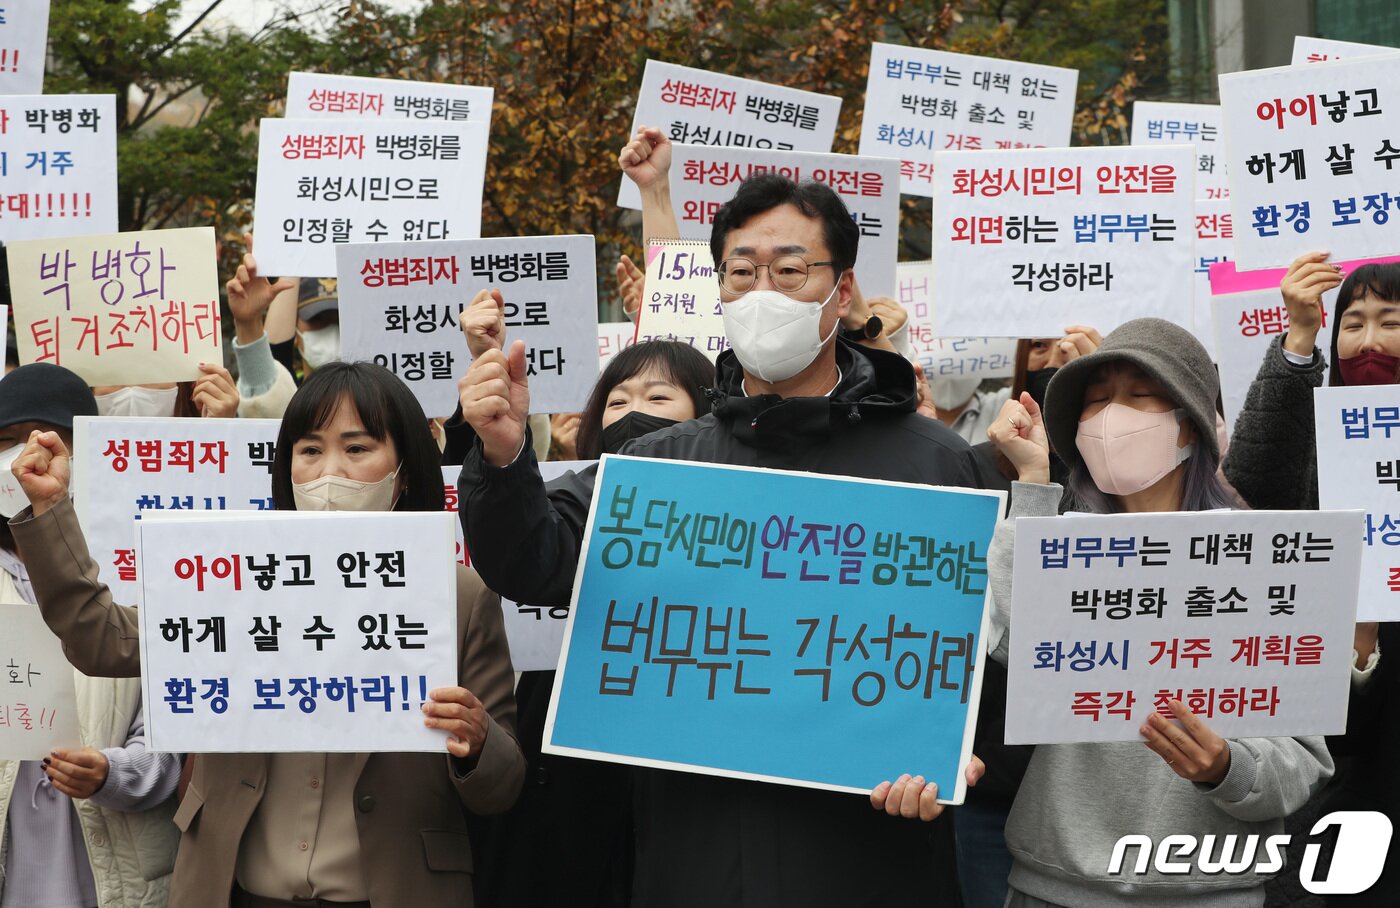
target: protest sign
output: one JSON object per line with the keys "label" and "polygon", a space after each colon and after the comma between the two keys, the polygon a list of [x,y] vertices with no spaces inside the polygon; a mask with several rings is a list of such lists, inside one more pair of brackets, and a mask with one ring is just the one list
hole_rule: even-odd
{"label": "protest sign", "polygon": [[341,246],[336,252],[343,359],[375,361],[403,379],[429,416],[450,416],[458,402],[457,382],[471,361],[457,318],[479,289],[500,288],[503,294],[507,345],[518,338],[526,342],[531,409],[541,413],[580,411],[598,371],[595,244],[592,236],[498,238],[428,243]]}
{"label": "protest sign", "polygon": [[631,764],[861,793],[905,770],[924,774],[950,804],[962,801],[979,694],[986,600],[986,551],[1003,498],[1001,493],[944,490],[927,486],[605,455],[596,477],[594,499],[545,733],[545,752]]}
{"label": "protest sign", "polygon": [[1221,107],[1217,105],[1170,102],[1135,101],[1133,106],[1131,145],[1145,145],[1190,143],[1195,146],[1197,157],[1195,192],[1198,199],[1214,200],[1228,198],[1228,186],[1225,174],[1225,145],[1221,132]]}
{"label": "protest sign", "polygon": [[[842,102],[840,98],[647,59],[632,123],[632,135],[642,126],[659,127],[674,143],[741,148],[830,152]],[[620,184],[618,207],[641,209],[641,199],[635,183],[625,177]]]}
{"label": "protest sign", "polygon": [[926,378],[953,377],[1003,378],[1012,376],[1015,370],[1016,337],[940,337],[936,335],[932,289],[934,283],[932,262],[901,262],[897,269],[898,290],[896,298],[908,314],[905,330],[911,357],[923,366]]}
{"label": "protest sign", "polygon": [[894,268],[897,261],[899,225],[899,193],[896,160],[843,155],[675,145],[670,182],[672,200],[682,238],[708,241],[718,209],[732,198],[742,179],[759,172],[778,172],[798,182],[811,179],[826,184],[840,196],[861,232],[855,274],[866,296],[891,296],[894,291]]}
{"label": "protest sign", "polygon": [[[0,242],[116,232],[117,228],[117,179],[115,95],[108,95],[0,96]],[[42,50],[29,51],[42,60]]]}
{"label": "protest sign", "polygon": [[452,561],[452,515],[440,513],[278,513],[148,516],[136,524],[141,597],[140,642],[148,747],[160,752],[437,752],[445,749],[444,733],[424,728],[421,706],[432,689],[457,685],[456,565]]}
{"label": "protest sign", "polygon": [[38,240],[11,241],[6,244],[20,363],[47,362],[73,370],[92,386],[191,381],[203,376],[199,363],[223,363],[215,237],[211,227],[200,227]]}
{"label": "protest sign", "polygon": [[336,273],[334,246],[348,244],[394,243],[473,238],[480,235],[481,203],[489,128],[485,123],[379,119],[265,119],[261,121],[255,215],[259,270],[264,273],[326,278]]}
{"label": "protest sign", "polygon": [[25,0],[6,4],[0,8],[0,95],[42,95],[43,81],[46,55],[50,0]]}
{"label": "protest sign", "polygon": [[1212,360],[1219,361],[1215,349],[1215,332],[1212,317],[1210,271],[1213,264],[1229,260],[1233,252],[1233,221],[1227,200],[1221,199],[1207,200],[1197,199],[1195,203],[1195,223],[1196,241],[1194,250],[1193,283],[1193,333],[1211,355]]}
{"label": "protest sign", "polygon": [[1352,258],[1396,253],[1400,248],[1389,220],[1400,208],[1400,195],[1383,189],[1400,154],[1387,127],[1386,113],[1400,108],[1400,56],[1393,55],[1315,66],[1286,67],[1221,75],[1220,92],[1223,114],[1229,124],[1227,168],[1235,230],[1235,257],[1242,269],[1254,270],[1286,265],[1302,253],[1327,249]]}
{"label": "protest sign", "polygon": [[617,353],[636,342],[637,327],[632,321],[599,323],[598,330],[598,341],[599,363],[600,372]]}
{"label": "protest sign", "polygon": [[933,237],[938,335],[1060,337],[1066,324],[1092,325],[1105,334],[1128,320],[1149,315],[1191,325],[1194,151],[1188,145],[1026,150],[1005,152],[938,152],[935,182],[941,202],[934,207]]}
{"label": "protest sign", "polygon": [[[1212,311],[1225,420],[1230,431],[1245,401],[1248,390],[1259,371],[1265,352],[1274,338],[1287,332],[1289,317],[1278,286],[1288,271],[1283,268],[1246,272],[1238,270],[1236,263],[1226,261],[1211,266]],[[1330,358],[1332,324],[1339,287],[1324,293],[1321,299],[1322,325],[1314,345],[1325,358]],[[1366,264],[1384,264],[1400,262],[1400,255],[1381,258],[1334,262],[1347,274]]]}
{"label": "protest sign", "polygon": [[[545,607],[516,603],[503,598],[501,602],[513,668],[517,671],[551,671],[556,668],[569,610],[566,606]],[[580,472],[596,465],[597,461],[545,461],[538,464],[541,476],[547,484],[569,472]],[[457,481],[461,472],[461,466],[451,465],[442,468],[447,501],[447,510],[455,514],[459,508]],[[454,518],[458,562],[470,567],[470,557],[466,550],[461,521]]]}
{"label": "protest sign", "polygon": [[648,248],[644,293],[635,336],[636,341],[671,340],[686,343],[703,353],[713,362],[729,345],[723,321],[718,280],[715,274],[713,259],[708,242],[697,240],[653,241]]}
{"label": "protest sign", "polygon": [[0,604],[0,625],[5,628],[4,645],[0,649],[0,720],[0,760],[44,760],[55,747],[75,747],[79,745],[79,725],[76,704],[74,671],[63,652],[61,643],[48,628],[39,609],[33,605],[18,602]]}
{"label": "protest sign", "polygon": [[301,72],[289,73],[285,117],[289,119],[325,118],[440,120],[452,122],[473,121],[490,125],[494,89],[490,87]]}
{"label": "protest sign", "polygon": [[1359,509],[1365,511],[1357,621],[1400,621],[1400,464],[1396,446],[1400,439],[1400,416],[1395,385],[1320,388],[1314,391],[1317,475],[1320,506],[1325,509]]}
{"label": "protest sign", "polygon": [[987,150],[1069,146],[1078,78],[1078,70],[877,42],[872,44],[859,155],[900,159],[901,192],[933,198],[935,152],[950,150]]}
{"label": "protest sign", "polygon": [[1360,511],[1228,511],[1020,518],[1016,522],[1014,589],[1011,611],[1006,744],[1135,741],[1152,711],[1172,718],[1167,702],[1177,698],[1220,737],[1323,735],[1345,731],[1362,521]]}
{"label": "protest sign", "polygon": [[1292,65],[1332,61],[1400,52],[1397,48],[1384,46],[1305,36],[1295,36],[1291,61]]}
{"label": "protest sign", "polygon": [[271,470],[280,419],[250,419],[105,417],[77,416],[74,422],[74,460],[77,465],[72,481],[75,508],[90,551],[99,568],[99,578],[110,587],[117,602],[135,602],[141,591],[133,542],[133,522],[150,513],[235,510],[272,511]]}

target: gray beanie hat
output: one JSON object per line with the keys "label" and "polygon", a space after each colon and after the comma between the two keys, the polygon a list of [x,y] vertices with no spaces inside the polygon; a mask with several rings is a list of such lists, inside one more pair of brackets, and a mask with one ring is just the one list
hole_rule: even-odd
{"label": "gray beanie hat", "polygon": [[1093,353],[1073,360],[1058,370],[1050,382],[1045,397],[1044,420],[1051,444],[1064,463],[1072,468],[1082,463],[1076,440],[1086,388],[1094,371],[1104,363],[1126,361],[1134,364],[1163,385],[1177,404],[1196,425],[1199,451],[1207,451],[1213,460],[1219,460],[1215,402],[1219,393],[1218,374],[1206,350],[1190,332],[1171,322],[1155,318],[1141,318],[1127,322],[1107,335],[1099,349]]}

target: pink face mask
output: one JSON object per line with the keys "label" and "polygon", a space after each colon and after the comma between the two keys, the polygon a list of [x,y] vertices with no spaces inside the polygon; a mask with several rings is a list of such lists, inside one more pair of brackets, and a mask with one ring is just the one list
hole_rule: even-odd
{"label": "pink face mask", "polygon": [[1191,456],[1195,449],[1194,443],[1178,449],[1179,423],[1185,411],[1147,412],[1119,403],[1109,403],[1097,414],[1079,423],[1076,439],[1078,449],[1093,480],[1100,490],[1111,495],[1129,495],[1149,488]]}

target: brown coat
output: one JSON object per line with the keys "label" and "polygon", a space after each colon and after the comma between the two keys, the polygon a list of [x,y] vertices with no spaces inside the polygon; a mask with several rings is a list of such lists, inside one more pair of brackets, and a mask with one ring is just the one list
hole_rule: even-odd
{"label": "brown coat", "polygon": [[[448,755],[385,753],[359,755],[360,770],[354,792],[357,824],[370,900],[375,908],[471,907],[473,860],[466,825],[466,813],[487,814],[502,812],[513,805],[524,779],[525,761],[514,735],[513,675],[498,596],[487,590],[475,573],[459,567],[457,582],[459,641],[459,684],[479,697],[489,716],[488,734],[474,770],[459,776]],[[10,523],[45,620],[62,642],[71,664],[89,676],[135,677],[140,671],[137,612],[114,603],[87,548],[71,503],[65,502],[35,519],[28,508]],[[268,756],[261,754],[202,754],[195,757],[193,777],[174,819],[183,832],[171,886],[170,908],[227,908],[240,842],[265,790]]]}

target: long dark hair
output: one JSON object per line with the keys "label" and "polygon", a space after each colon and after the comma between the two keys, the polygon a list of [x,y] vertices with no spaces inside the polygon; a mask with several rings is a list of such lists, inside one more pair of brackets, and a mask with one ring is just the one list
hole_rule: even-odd
{"label": "long dark hair", "polygon": [[330,362],[315,370],[291,399],[282,419],[272,465],[272,493],[277,509],[295,510],[291,476],[292,449],[297,441],[329,423],[343,399],[352,403],[366,431],[379,442],[391,438],[400,460],[399,474],[403,490],[394,509],[398,511],[441,511],[446,507],[439,452],[423,410],[405,383],[383,367],[369,362]]}
{"label": "long dark hair", "polygon": [[1349,274],[1341,284],[1334,308],[1330,349],[1329,386],[1345,386],[1341,371],[1338,349],[1339,324],[1343,315],[1353,302],[1367,295],[1392,303],[1400,302],[1400,263],[1364,264]]}
{"label": "long dark hair", "polygon": [[639,343],[622,350],[610,361],[597,380],[581,416],[576,441],[577,456],[582,459],[595,459],[601,455],[602,420],[609,394],[620,384],[653,368],[665,378],[686,392],[692,401],[696,417],[709,413],[711,408],[705,390],[716,382],[714,367],[704,355],[687,344],[675,341],[657,340]]}

